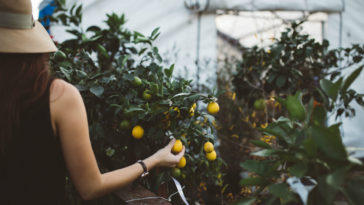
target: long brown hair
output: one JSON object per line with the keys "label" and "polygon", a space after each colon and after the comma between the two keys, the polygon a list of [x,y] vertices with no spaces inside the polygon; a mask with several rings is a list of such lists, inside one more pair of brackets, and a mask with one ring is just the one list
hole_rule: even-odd
{"label": "long brown hair", "polygon": [[5,154],[7,147],[8,146],[20,125],[20,113],[37,101],[44,94],[47,89],[48,81],[50,80],[49,73],[49,54],[40,53],[34,54],[18,54],[0,53],[0,155]]}

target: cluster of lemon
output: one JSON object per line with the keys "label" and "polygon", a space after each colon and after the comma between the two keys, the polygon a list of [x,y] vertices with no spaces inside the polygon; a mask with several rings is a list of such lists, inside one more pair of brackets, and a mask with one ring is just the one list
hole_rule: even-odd
{"label": "cluster of lemon", "polygon": [[[183,156],[178,163],[175,168],[172,169],[172,175],[175,177],[179,177],[181,174],[181,170],[179,169],[185,167],[187,162],[185,157]],[[183,147],[183,144],[181,140],[177,139],[173,147],[172,148],[172,153],[177,154],[182,151]]]}
{"label": "cluster of lemon", "polygon": [[[182,151],[183,147],[182,141],[178,139],[177,139],[171,151],[175,154],[177,154]],[[186,166],[186,158],[183,156],[180,160],[178,164],[177,165],[178,168],[182,168]]]}
{"label": "cluster of lemon", "polygon": [[[210,161],[214,161],[216,159],[217,155],[215,150],[214,149],[214,145],[210,142],[206,142],[203,147],[206,154],[206,158]],[[183,156],[178,163],[176,168],[173,168],[172,172],[173,176],[177,177],[181,175],[181,171],[180,168],[184,168],[186,166],[187,162],[186,158]],[[137,139],[141,139],[142,138],[144,134],[144,130],[142,126],[138,125],[135,125],[132,130],[132,134],[133,138]],[[214,102],[210,102],[207,107],[207,110],[209,114],[215,114],[219,111],[219,107],[218,103]],[[175,154],[177,154],[182,151],[183,147],[183,142],[179,139],[177,139],[171,151]],[[190,117],[194,116],[197,105],[194,103],[191,107],[189,111]],[[130,125],[128,121],[123,121],[119,124],[123,129],[130,127]],[[170,108],[177,112],[177,117],[179,117],[180,113],[180,111],[178,107],[174,107]],[[169,113],[165,113],[167,121],[168,119],[169,121]]]}
{"label": "cluster of lemon", "polygon": [[206,154],[206,158],[210,161],[214,161],[215,160],[217,155],[216,156],[216,151],[214,149],[214,145],[210,142],[206,142],[204,145],[204,150]]}
{"label": "cluster of lemon", "polygon": [[[138,125],[137,125],[133,127],[132,132],[132,136],[136,139],[140,139],[142,138],[144,134],[144,130],[142,126]],[[214,102],[210,102],[207,107],[207,109],[208,113],[212,114],[216,114],[219,110],[219,106],[218,103]],[[126,120],[124,120],[120,123],[120,127],[124,129],[128,129],[130,127],[130,123]],[[197,107],[196,103],[194,103],[191,107],[189,111],[189,113],[191,117],[194,115],[196,107]],[[174,107],[170,108],[173,109],[176,113],[177,111],[177,117],[180,117],[180,111],[178,107]],[[169,115],[167,111],[165,114],[166,115],[166,119],[169,120]]]}
{"label": "cluster of lemon", "polygon": [[272,144],[272,143],[276,138],[277,137],[273,136],[264,135],[264,136],[260,138],[260,140],[270,145]]}

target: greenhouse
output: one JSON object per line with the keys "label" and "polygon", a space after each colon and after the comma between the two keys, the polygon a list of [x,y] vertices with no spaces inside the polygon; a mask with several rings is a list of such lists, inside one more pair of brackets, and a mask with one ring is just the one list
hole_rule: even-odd
{"label": "greenhouse", "polygon": [[10,1],[0,0],[0,61],[1,127],[0,134],[0,204],[114,205],[118,204],[231,205],[362,205],[364,200],[364,140],[362,135],[364,115],[364,41],[363,0],[172,0],[24,0]]}

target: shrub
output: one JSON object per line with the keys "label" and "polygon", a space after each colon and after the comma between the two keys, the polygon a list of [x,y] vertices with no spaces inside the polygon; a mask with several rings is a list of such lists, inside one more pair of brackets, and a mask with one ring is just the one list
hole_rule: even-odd
{"label": "shrub", "polygon": [[[259,132],[257,128],[262,129],[280,119],[289,119],[302,120],[302,113],[308,111],[293,103],[285,110],[281,102],[277,101],[277,97],[293,99],[294,94],[300,92],[302,96],[299,101],[307,107],[311,101],[326,108],[320,115],[325,115],[326,124],[326,113],[334,113],[337,117],[341,116],[352,117],[356,114],[350,103],[354,101],[363,106],[362,95],[357,93],[349,86],[359,74],[362,69],[357,69],[345,80],[340,75],[343,70],[358,67],[363,62],[364,46],[354,45],[348,48],[329,49],[329,43],[326,39],[322,42],[318,42],[302,32],[300,27],[303,22],[292,22],[291,26],[276,39],[272,39],[272,44],[264,48],[254,47],[244,49],[241,59],[226,62],[224,73],[232,72],[233,82],[221,80],[219,85],[220,89],[226,91],[219,99],[223,111],[217,117],[219,121],[218,134],[221,141],[220,151],[222,157],[230,167],[224,181],[229,184],[227,192],[233,193],[233,198],[239,198],[251,195],[251,187],[241,187],[236,183],[236,178],[240,177],[244,169],[238,164],[247,160],[262,160],[262,156],[252,155],[248,153],[259,151],[260,142],[270,143],[279,146],[287,146],[283,140],[275,139],[276,135],[269,135]],[[300,109],[298,113],[291,113],[286,110],[296,109]],[[275,156],[278,161],[280,156]]]}
{"label": "shrub", "polygon": [[[181,169],[181,175],[177,177],[186,188],[190,200],[197,200],[196,189],[203,181],[218,187],[222,185],[220,169],[223,163],[219,157],[214,161],[208,161],[203,150],[203,144],[208,141],[215,143],[216,139],[213,125],[214,117],[203,110],[196,108],[196,104],[208,103],[217,99],[212,95],[198,93],[192,90],[191,80],[173,77],[174,65],[166,66],[162,63],[162,58],[153,42],[159,35],[158,28],[152,31],[149,36],[125,28],[125,15],[108,14],[105,22],[107,27],[90,26],[84,32],[79,26],[82,19],[82,6],[73,6],[69,11],[62,6],[62,2],[58,2],[59,9],[52,20],[63,23],[74,37],[58,44],[59,51],[55,54],[51,61],[54,74],[76,86],[81,93],[86,106],[90,132],[93,148],[102,171],[108,171],[129,165],[139,159],[143,159],[167,144],[171,136],[180,139],[186,147],[186,157],[187,165]],[[171,169],[160,168],[153,171],[150,176],[143,179],[142,183],[148,188],[154,191],[158,190],[161,184],[168,184],[173,173]],[[132,136],[132,128],[138,125],[144,129],[144,136]],[[167,186],[167,191],[174,190],[172,186]]]}

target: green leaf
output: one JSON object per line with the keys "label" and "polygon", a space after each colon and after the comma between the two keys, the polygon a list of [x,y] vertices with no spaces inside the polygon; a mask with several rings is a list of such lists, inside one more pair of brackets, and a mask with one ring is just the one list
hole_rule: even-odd
{"label": "green leaf", "polygon": [[96,26],[91,26],[89,27],[88,27],[86,31],[89,32],[90,32],[90,31],[95,33],[100,31],[102,29],[100,27]]}
{"label": "green leaf", "polygon": [[325,180],[326,176],[323,176],[318,179],[318,184],[317,186],[322,199],[325,202],[322,204],[333,204],[333,200],[335,199],[335,196],[338,190],[334,187],[328,185]]}
{"label": "green leaf", "polygon": [[345,80],[342,89],[341,87],[341,92],[344,93],[346,92],[351,85],[360,74],[364,66],[361,66],[358,68],[349,75]]}
{"label": "green leaf", "polygon": [[107,57],[109,57],[107,50],[104,48],[106,47],[104,47],[100,44],[98,44],[97,47],[98,47],[98,51],[100,52],[102,56]]}
{"label": "green leaf", "polygon": [[76,15],[79,16],[81,15],[82,9],[82,4],[78,6],[76,10]]}
{"label": "green leaf", "polygon": [[281,184],[273,184],[268,187],[269,191],[275,196],[281,199],[281,204],[285,204],[295,200],[293,193],[289,191],[289,185],[288,185],[284,183],[279,183]]}
{"label": "green leaf", "polygon": [[264,133],[275,136],[280,139],[284,141],[289,144],[293,144],[293,139],[288,135],[284,129],[277,124],[270,124],[267,128],[263,129],[262,129]]}
{"label": "green leaf", "polygon": [[169,79],[172,75],[172,72],[168,69],[164,69],[164,72]]}
{"label": "green leaf", "polygon": [[260,140],[252,140],[249,142],[257,146],[262,148],[271,149],[272,147],[268,144]]}
{"label": "green leaf", "polygon": [[245,199],[234,202],[229,205],[250,205],[254,204],[254,203],[256,200],[256,198],[247,198],[249,199]]}
{"label": "green leaf", "polygon": [[265,150],[261,150],[256,152],[251,153],[251,155],[255,156],[266,157],[271,156],[274,152],[275,154],[276,150],[270,149],[263,149]]}
{"label": "green leaf", "polygon": [[247,178],[240,180],[240,185],[243,186],[263,186],[267,184],[268,182],[267,180],[262,177],[250,177],[252,178]]}
{"label": "green leaf", "polygon": [[68,81],[71,82],[72,78],[71,80],[71,75],[70,75],[72,71],[70,71],[62,67],[60,67],[60,69],[61,73],[65,76]]}
{"label": "green leaf", "polygon": [[302,102],[302,93],[298,91],[294,96],[287,96],[287,99],[286,99],[284,104],[287,110],[290,117],[290,119],[295,120],[303,121],[305,119],[306,113],[305,108]]}
{"label": "green leaf", "polygon": [[138,111],[143,111],[145,110],[139,107],[133,106],[129,108],[124,111],[124,113],[128,113]]}
{"label": "green leaf", "polygon": [[335,160],[346,160],[347,158],[347,154],[341,138],[339,129],[338,129],[337,125],[335,125],[328,128],[318,126],[314,126],[311,128],[311,132],[313,139],[317,145],[319,150],[320,150],[328,157]]}
{"label": "green leaf", "polygon": [[362,204],[364,200],[364,177],[362,176],[358,176],[360,177],[355,177],[347,181],[345,185],[341,190],[341,191],[345,197],[350,203],[350,204],[357,205]]}
{"label": "green leaf", "polygon": [[145,37],[142,33],[135,31],[134,32],[134,36],[137,37]]}
{"label": "green leaf", "polygon": [[332,82],[326,79],[321,79],[320,81],[320,85],[321,87],[327,95],[328,96],[335,102],[338,94],[339,88],[340,88],[342,84],[343,78],[340,78],[336,83],[332,83]]}
{"label": "green leaf", "polygon": [[154,38],[157,33],[158,35],[158,33],[160,29],[160,27],[156,27],[158,28],[155,28],[152,32],[150,36],[152,39]]}
{"label": "green leaf", "polygon": [[165,69],[164,71],[168,78],[170,78],[172,75],[174,70],[174,66],[176,65],[172,64],[169,69]]}
{"label": "green leaf", "polygon": [[127,60],[129,59],[129,55],[127,55],[123,57],[120,65],[122,68],[125,64],[126,65]]}
{"label": "green leaf", "polygon": [[289,194],[289,186],[287,184],[281,183],[279,184],[273,184],[268,187],[268,188],[270,192],[271,193],[275,196],[279,198],[283,198],[284,197],[288,194]]}
{"label": "green leaf", "polygon": [[143,54],[147,49],[148,48],[144,48],[142,49],[138,52],[138,54],[139,56]]}
{"label": "green leaf", "polygon": [[312,157],[316,157],[317,155],[317,146],[312,136],[310,136],[305,139],[303,143],[305,151]]}
{"label": "green leaf", "polygon": [[341,168],[332,173],[320,177],[318,181],[318,187],[320,192],[322,196],[325,200],[327,205],[328,204],[332,204],[338,191],[345,182],[347,173],[350,169],[350,165],[345,167]]}
{"label": "green leaf", "polygon": [[341,186],[344,182],[346,178],[346,176],[349,170],[350,170],[350,166],[346,166],[346,167],[338,169],[338,170],[333,173],[327,175],[326,178],[326,183],[331,186],[335,188],[337,188]]}
{"label": "green leaf", "polygon": [[307,171],[307,167],[304,163],[300,162],[302,163],[298,163],[289,168],[288,167],[288,172],[289,170],[290,174],[299,178],[303,177],[303,175],[304,177]]}
{"label": "green leaf", "polygon": [[286,83],[287,79],[287,77],[285,76],[280,75],[276,80],[276,84],[278,88],[282,88]]}
{"label": "green leaf", "polygon": [[103,94],[104,90],[105,89],[101,86],[94,86],[90,88],[89,91],[98,97],[99,97]]}
{"label": "green leaf", "polygon": [[260,175],[268,174],[268,170],[269,172],[271,169],[271,167],[268,162],[264,161],[248,160],[240,164],[240,166],[244,168],[249,171],[254,172]]}

